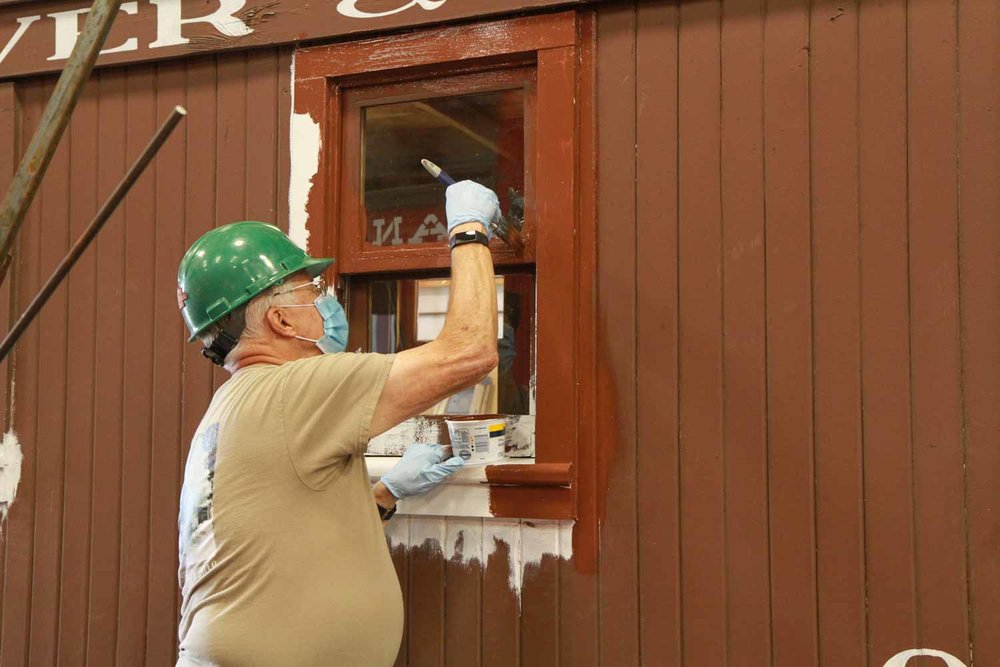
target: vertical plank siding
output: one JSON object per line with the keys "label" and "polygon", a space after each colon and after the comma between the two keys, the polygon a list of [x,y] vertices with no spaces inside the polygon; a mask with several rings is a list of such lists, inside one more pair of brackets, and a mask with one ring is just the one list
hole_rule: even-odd
{"label": "vertical plank siding", "polygon": [[[595,574],[555,557],[570,540],[554,525],[473,519],[399,518],[393,557],[407,607],[407,626],[396,665],[414,666],[880,666],[909,648],[946,651],[968,666],[1000,664],[1000,519],[996,490],[1000,472],[1000,225],[1000,71],[1000,6],[993,0],[635,0],[597,7],[595,79],[580,86],[596,96],[598,185],[589,202],[596,206],[597,412],[601,446],[600,551]],[[210,227],[244,217],[287,223],[290,48],[263,49],[98,71],[85,93],[18,240],[15,268],[0,298],[0,320],[22,310],[171,106],[184,103],[191,113],[19,345],[4,406],[25,453],[18,495],[0,536],[0,664],[172,665],[179,599],[176,584],[177,497],[189,440],[221,376],[186,341],[174,299],[176,261]],[[0,86],[0,182],[8,180],[55,81],[40,77]]]}
{"label": "vertical plank siding", "polygon": [[[187,444],[212,392],[212,368],[187,340],[176,310],[176,268],[183,251],[205,230],[248,214],[275,223],[288,187],[279,180],[279,156],[287,154],[287,137],[278,138],[279,115],[289,115],[288,75],[277,70],[288,54],[267,50],[99,71],[86,89],[19,237],[12,282],[17,292],[14,313],[22,311],[175,104],[187,105],[190,113],[17,346],[11,423],[26,455],[17,498],[3,527],[3,616],[0,625],[0,663],[7,665],[174,665],[178,611],[177,570],[177,502]],[[14,83],[20,114],[20,146],[28,142],[55,81],[49,78]],[[15,116],[4,97],[4,120],[13,132]],[[225,109],[228,126],[216,117],[217,109]],[[248,93],[261,105],[249,107]]]}

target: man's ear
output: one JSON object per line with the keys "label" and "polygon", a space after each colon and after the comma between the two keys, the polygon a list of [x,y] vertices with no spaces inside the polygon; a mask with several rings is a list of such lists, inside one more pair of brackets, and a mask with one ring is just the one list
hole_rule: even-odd
{"label": "man's ear", "polygon": [[275,336],[281,338],[293,338],[296,334],[294,326],[286,319],[286,311],[280,307],[272,307],[266,312],[265,319],[268,326]]}

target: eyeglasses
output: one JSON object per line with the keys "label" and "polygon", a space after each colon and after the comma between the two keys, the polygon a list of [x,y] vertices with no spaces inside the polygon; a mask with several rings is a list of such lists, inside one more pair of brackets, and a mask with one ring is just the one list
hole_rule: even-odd
{"label": "eyeglasses", "polygon": [[275,296],[292,292],[304,288],[311,287],[316,290],[317,295],[324,295],[327,291],[327,285],[323,276],[318,276],[309,282],[298,285],[287,289],[277,289],[272,293]]}

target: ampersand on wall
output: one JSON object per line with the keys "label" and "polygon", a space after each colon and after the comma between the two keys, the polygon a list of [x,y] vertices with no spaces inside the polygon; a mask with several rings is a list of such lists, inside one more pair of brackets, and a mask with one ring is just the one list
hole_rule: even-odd
{"label": "ampersand on wall", "polygon": [[436,9],[445,3],[447,0],[412,0],[397,8],[379,12],[368,12],[358,9],[357,5],[360,0],[340,0],[336,9],[342,15],[353,18],[378,18],[388,16],[402,12],[412,7],[417,6],[429,11]]}

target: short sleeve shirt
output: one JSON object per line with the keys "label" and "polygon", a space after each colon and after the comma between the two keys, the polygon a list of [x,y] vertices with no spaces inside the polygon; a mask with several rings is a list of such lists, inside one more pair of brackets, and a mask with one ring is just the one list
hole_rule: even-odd
{"label": "short sleeve shirt", "polygon": [[239,370],[216,393],[192,441],[185,471],[179,514],[179,580],[182,593],[179,664],[299,666],[391,666],[396,656],[402,632],[402,597],[373,498],[363,455],[369,440],[372,415],[394,359],[392,355],[346,353],[317,356],[280,365],[256,365]]}

